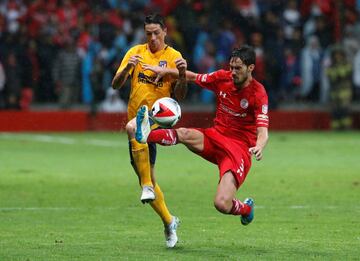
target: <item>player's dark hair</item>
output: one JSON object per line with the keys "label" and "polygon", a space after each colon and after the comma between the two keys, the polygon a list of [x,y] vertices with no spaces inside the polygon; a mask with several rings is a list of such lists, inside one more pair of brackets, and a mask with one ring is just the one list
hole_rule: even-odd
{"label": "player's dark hair", "polygon": [[230,56],[230,59],[234,57],[240,58],[243,63],[247,66],[252,65],[250,64],[255,64],[256,56],[254,48],[248,45],[245,45],[239,48],[235,48],[232,52]]}
{"label": "player's dark hair", "polygon": [[144,22],[144,26],[148,24],[159,24],[163,30],[165,27],[164,19],[161,15],[157,14],[151,14],[146,16]]}

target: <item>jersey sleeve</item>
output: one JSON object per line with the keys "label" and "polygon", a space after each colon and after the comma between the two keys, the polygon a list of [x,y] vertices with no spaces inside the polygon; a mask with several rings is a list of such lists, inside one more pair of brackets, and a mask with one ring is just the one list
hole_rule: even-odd
{"label": "jersey sleeve", "polygon": [[218,71],[214,72],[205,74],[197,74],[197,76],[195,82],[198,85],[203,88],[205,88],[214,91],[216,90],[216,83],[218,79],[219,74]]}
{"label": "jersey sleeve", "polygon": [[255,110],[254,110],[256,122],[256,127],[267,127],[267,129],[269,125],[268,108],[268,98],[266,93],[265,90],[264,91],[257,93],[255,97]]}
{"label": "jersey sleeve", "polygon": [[[126,66],[127,65],[130,58],[132,56],[136,54],[136,48],[137,50],[136,46],[132,48],[125,54],[125,55],[121,62],[121,63],[116,73],[116,74],[122,71]],[[133,71],[134,67],[132,67],[129,72],[129,75],[131,75]]]}
{"label": "jersey sleeve", "polygon": [[175,50],[176,49],[172,49],[173,51],[173,55],[172,53],[171,60],[169,62],[169,68],[176,68],[175,60],[180,59],[178,58],[182,58],[182,56],[180,52]]}

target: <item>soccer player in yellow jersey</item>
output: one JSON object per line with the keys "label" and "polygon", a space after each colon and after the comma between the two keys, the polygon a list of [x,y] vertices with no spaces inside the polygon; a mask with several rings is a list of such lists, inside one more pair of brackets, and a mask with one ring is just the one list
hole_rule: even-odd
{"label": "soccer player in yellow jersey", "polygon": [[[176,230],[179,224],[179,220],[176,216],[171,215],[165,203],[164,196],[154,176],[154,167],[156,156],[156,144],[144,144],[138,143],[135,139],[136,121],[135,117],[138,109],[144,104],[151,108],[152,104],[159,98],[172,96],[178,100],[183,99],[186,94],[187,88],[185,76],[185,67],[177,66],[177,61],[181,60],[182,57],[180,53],[165,43],[165,38],[167,31],[162,17],[157,14],[146,16],[144,23],[144,28],[147,40],[147,43],[134,46],[125,55],[113,79],[112,84],[114,89],[121,88],[130,75],[131,78],[131,88],[128,106],[128,122],[126,126],[126,130],[128,135],[130,150],[131,163],[139,178],[139,181],[142,188],[141,201],[144,203],[150,203],[152,207],[161,218],[164,224],[165,230],[165,237],[167,247],[171,248],[175,246],[178,240]],[[170,74],[163,75],[166,73],[158,74],[149,68],[158,67],[166,68],[165,71],[175,71],[180,77],[173,78]]]}

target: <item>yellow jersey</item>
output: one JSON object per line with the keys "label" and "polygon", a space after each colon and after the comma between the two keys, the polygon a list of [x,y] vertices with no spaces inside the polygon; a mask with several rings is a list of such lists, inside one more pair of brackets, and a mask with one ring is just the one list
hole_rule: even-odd
{"label": "yellow jersey", "polygon": [[165,48],[153,54],[149,49],[147,44],[141,44],[133,47],[126,53],[117,71],[117,73],[123,70],[126,66],[131,56],[138,55],[142,57],[141,61],[128,72],[131,77],[131,88],[128,106],[128,121],[135,117],[139,107],[143,105],[147,105],[149,109],[157,99],[164,97],[170,97],[173,89],[173,83],[177,80],[170,76],[166,76],[159,80],[157,84],[153,83],[157,76],[152,71],[144,70],[141,65],[145,64],[170,68],[176,68],[175,60],[182,57],[180,53],[171,47],[166,45]]}

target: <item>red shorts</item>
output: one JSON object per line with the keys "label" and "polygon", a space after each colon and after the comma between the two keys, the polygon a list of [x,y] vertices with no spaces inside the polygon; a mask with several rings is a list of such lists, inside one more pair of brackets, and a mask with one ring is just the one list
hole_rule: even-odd
{"label": "red shorts", "polygon": [[248,151],[248,146],[243,142],[233,138],[227,137],[219,132],[214,128],[200,129],[202,128],[196,128],[196,130],[201,131],[204,135],[204,151],[196,153],[205,159],[213,163],[218,165],[220,177],[220,180],[227,171],[231,171],[236,180],[238,189],[244,181],[246,177],[251,166],[251,155]]}

